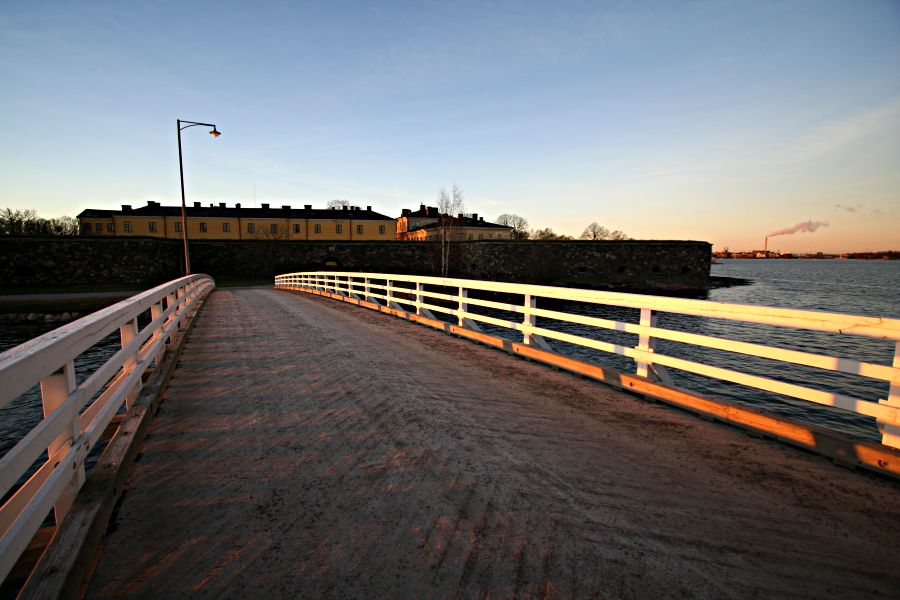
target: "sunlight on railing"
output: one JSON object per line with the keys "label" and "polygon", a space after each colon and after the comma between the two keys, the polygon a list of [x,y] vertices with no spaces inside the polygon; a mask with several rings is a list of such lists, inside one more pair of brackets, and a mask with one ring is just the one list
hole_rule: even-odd
{"label": "sunlight on railing", "polygon": [[[371,273],[335,272],[303,272],[277,275],[274,286],[279,289],[320,292],[365,302],[433,320],[452,323],[464,330],[481,331],[479,324],[492,326],[521,336],[520,344],[553,353],[548,339],[624,357],[634,362],[636,375],[664,385],[674,385],[668,368],[847,411],[876,419],[884,445],[900,449],[900,320],[883,318],[655,296],[473,280]],[[662,314],[683,315],[705,319],[776,327],[788,332],[810,331],[888,341],[894,355],[884,355],[884,364],[853,358],[828,355],[829,346],[811,352],[661,327],[656,320]],[[826,390],[661,352],[657,340],[763,359],[789,366],[809,367],[827,372],[848,374],[887,383],[887,398],[857,398],[838,389]],[[635,309],[636,323],[537,307],[537,299]],[[537,318],[554,323],[568,323],[635,336],[637,344],[601,340],[537,325]],[[494,316],[473,311],[473,305],[495,311]],[[493,293],[492,299],[472,297],[474,292]]]}
{"label": "sunlight on railing", "polygon": [[[144,374],[160,365],[168,346],[215,284],[208,275],[192,275],[161,285],[54,330],[0,354],[0,408],[40,383],[44,418],[0,460],[0,495],[10,496],[0,508],[0,581],[4,580],[35,534],[52,512],[55,525],[60,523],[86,479],[85,461],[89,453],[98,443],[122,406],[130,409],[140,394]],[[121,347],[111,358],[77,385],[74,359],[118,329]],[[138,318],[150,320],[143,328],[139,327]],[[23,475],[36,468],[23,484]]]}

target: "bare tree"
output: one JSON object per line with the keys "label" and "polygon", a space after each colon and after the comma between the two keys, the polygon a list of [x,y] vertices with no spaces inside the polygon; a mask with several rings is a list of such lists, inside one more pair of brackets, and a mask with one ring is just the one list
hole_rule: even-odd
{"label": "bare tree", "polygon": [[37,216],[34,210],[23,210],[7,208],[0,211],[0,231],[3,235],[18,236],[31,234],[35,228],[34,224],[37,220]]}
{"label": "bare tree", "polygon": [[506,213],[501,215],[496,219],[496,223],[510,227],[513,229],[512,236],[513,239],[528,239],[529,235],[527,228],[528,226],[528,221],[519,215]]}
{"label": "bare tree", "polygon": [[48,219],[48,226],[51,234],[63,236],[74,236],[79,234],[79,224],[76,218],[66,216]]}
{"label": "bare tree", "polygon": [[625,233],[619,230],[611,231],[595,222],[593,222],[587,226],[579,238],[585,240],[625,240],[630,239]]}
{"label": "bare tree", "polygon": [[593,222],[588,225],[582,233],[579,239],[588,240],[602,240],[609,239],[610,235],[610,231],[596,222]]}
{"label": "bare tree", "polygon": [[67,216],[56,218],[47,219],[39,217],[33,209],[19,210],[14,210],[10,208],[0,210],[0,235],[11,236],[33,236],[44,237],[58,235],[77,235],[79,231],[79,225],[77,220]]}
{"label": "bare tree", "polygon": [[564,234],[558,234],[553,231],[552,228],[546,228],[541,230],[533,230],[530,234],[531,239],[540,240],[572,240],[572,237]]}
{"label": "bare tree", "polygon": [[328,201],[326,207],[329,209],[342,209],[345,207],[349,207],[350,205],[349,201],[345,199],[334,199]]}
{"label": "bare tree", "polygon": [[443,187],[439,192],[438,199],[439,227],[441,247],[441,275],[445,277],[448,276],[450,247],[454,215],[464,212],[464,199],[462,190],[458,186],[454,184],[449,195]]}

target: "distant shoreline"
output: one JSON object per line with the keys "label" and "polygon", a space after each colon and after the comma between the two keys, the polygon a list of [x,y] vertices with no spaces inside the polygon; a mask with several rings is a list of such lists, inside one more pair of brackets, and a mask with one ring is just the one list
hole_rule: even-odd
{"label": "distant shoreline", "polygon": [[778,254],[770,252],[765,256],[757,255],[765,251],[750,251],[748,252],[741,252],[731,253],[727,256],[720,252],[713,253],[714,259],[723,260],[727,259],[740,260],[900,260],[900,251],[892,251],[865,253],[843,254],[824,254],[826,253],[797,255],[789,254]]}

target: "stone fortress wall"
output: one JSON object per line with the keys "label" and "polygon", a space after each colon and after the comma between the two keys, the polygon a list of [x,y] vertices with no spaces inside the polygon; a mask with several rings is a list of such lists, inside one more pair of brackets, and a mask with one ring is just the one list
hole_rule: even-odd
{"label": "stone fortress wall", "polygon": [[[449,273],[451,277],[643,291],[654,290],[703,289],[708,285],[712,246],[705,241],[477,241],[452,243]],[[0,238],[0,286],[55,286],[127,283],[151,286],[180,276],[182,245],[178,240],[59,238]],[[232,280],[270,279],[277,273],[306,270],[337,270],[429,275],[440,274],[440,246],[436,243],[418,242],[196,241],[190,243],[192,271]]]}

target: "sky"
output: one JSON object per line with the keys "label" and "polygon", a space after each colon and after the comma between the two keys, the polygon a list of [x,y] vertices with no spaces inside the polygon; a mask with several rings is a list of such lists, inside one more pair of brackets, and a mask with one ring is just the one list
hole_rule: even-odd
{"label": "sky", "polygon": [[900,250],[900,2],[893,0],[829,1],[499,2],[46,2],[0,1],[0,207],[36,210],[42,217],[75,216],[83,209],[180,202],[176,119],[215,123],[223,135],[215,140],[201,127],[183,131],[186,201],[323,207],[337,197],[396,218],[402,209],[435,204],[440,189],[460,186],[467,210],[491,220],[506,212],[524,216],[532,227],[578,236],[591,221],[640,239],[693,239],[736,250],[761,249],[766,235],[812,220],[816,230],[772,237],[768,248],[787,252]]}

